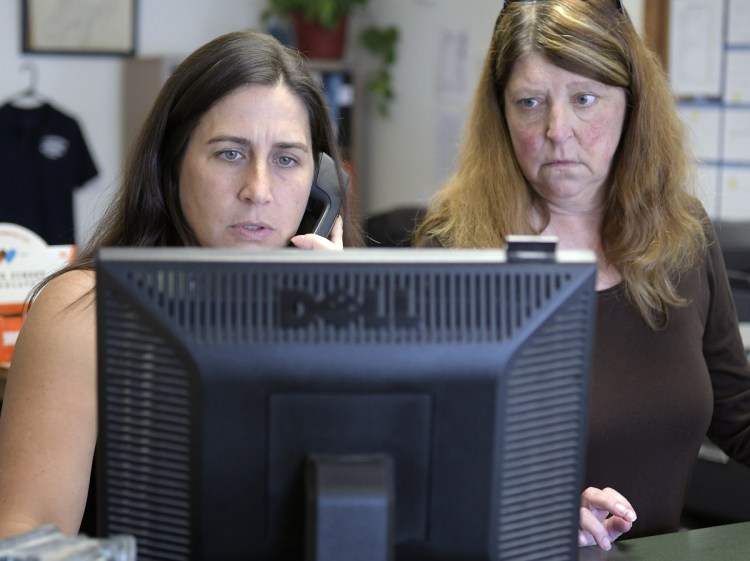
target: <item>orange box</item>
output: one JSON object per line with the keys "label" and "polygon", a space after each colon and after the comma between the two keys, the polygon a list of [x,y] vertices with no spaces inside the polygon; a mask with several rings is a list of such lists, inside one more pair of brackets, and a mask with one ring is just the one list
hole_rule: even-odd
{"label": "orange box", "polygon": [[0,316],[0,364],[9,364],[11,360],[13,351],[17,337],[23,322],[23,317],[19,315],[10,315],[6,316]]}

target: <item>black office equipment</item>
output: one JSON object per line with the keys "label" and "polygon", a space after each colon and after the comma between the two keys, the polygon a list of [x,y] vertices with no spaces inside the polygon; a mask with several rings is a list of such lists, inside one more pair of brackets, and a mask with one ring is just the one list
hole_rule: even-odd
{"label": "black office equipment", "polygon": [[365,243],[369,247],[385,248],[390,247],[411,247],[414,243],[414,233],[424,218],[426,211],[424,207],[415,205],[409,205],[395,208],[368,216],[364,222]]}
{"label": "black office equipment", "polygon": [[738,317],[739,322],[750,322],[750,272],[731,271],[727,271],[734,302]]}
{"label": "black office equipment", "polygon": [[714,221],[714,225],[721,248],[726,267],[728,271],[744,272],[750,274],[750,221]]}
{"label": "black office equipment", "polygon": [[[501,250],[366,249],[335,252],[210,250],[197,248],[101,249],[97,263],[99,434],[97,449],[98,516],[101,535],[130,534],[137,538],[139,560],[254,559],[302,560],[306,541],[310,560],[316,548],[331,559],[361,559],[378,547],[391,560],[576,560],[595,296],[593,254],[559,252],[553,262],[507,262]],[[329,501],[342,490],[353,498],[346,531],[360,532],[358,539],[315,524],[314,513],[337,520]]]}

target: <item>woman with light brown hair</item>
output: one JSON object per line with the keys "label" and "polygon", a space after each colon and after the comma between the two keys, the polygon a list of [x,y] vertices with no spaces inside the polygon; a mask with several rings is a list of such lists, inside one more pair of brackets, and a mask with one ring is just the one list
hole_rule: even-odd
{"label": "woman with light brown hair", "polygon": [[586,487],[582,495],[580,545],[597,544],[606,549],[623,533],[633,536],[677,531],[686,488],[701,441],[706,434],[729,455],[750,466],[750,374],[722,258],[712,227],[698,199],[690,192],[695,182],[694,162],[667,80],[655,55],[647,49],[618,0],[506,0],[496,22],[460,151],[457,171],[435,198],[417,234],[418,246],[502,247],[508,234],[541,234],[557,236],[559,249],[591,249],[597,256],[597,324],[592,377]]}

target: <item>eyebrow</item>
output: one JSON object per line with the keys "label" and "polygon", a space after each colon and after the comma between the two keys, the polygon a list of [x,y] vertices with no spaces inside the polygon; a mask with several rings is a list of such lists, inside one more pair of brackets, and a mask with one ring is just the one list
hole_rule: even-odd
{"label": "eyebrow", "polygon": [[[507,88],[508,92],[515,95],[529,93],[532,95],[539,92],[545,92],[547,88],[538,86],[534,83],[527,81],[523,81]],[[566,90],[570,91],[583,90],[589,90],[598,86],[601,87],[605,87],[607,85],[592,79],[586,79],[572,82],[566,86]]]}
{"label": "eyebrow", "polygon": [[[210,144],[222,142],[228,142],[238,144],[245,146],[251,146],[252,142],[247,138],[229,135],[221,135],[209,139],[205,144]],[[274,144],[275,147],[285,149],[299,149],[305,152],[309,151],[308,144],[301,142],[282,141]]]}

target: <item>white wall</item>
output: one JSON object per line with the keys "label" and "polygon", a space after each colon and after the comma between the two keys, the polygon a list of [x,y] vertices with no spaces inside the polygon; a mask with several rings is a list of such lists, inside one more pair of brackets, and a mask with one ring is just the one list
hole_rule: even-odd
{"label": "white wall", "polygon": [[[384,23],[398,23],[402,33],[397,64],[394,70],[394,84],[398,96],[392,107],[391,117],[383,119],[368,107],[360,185],[366,188],[364,210],[373,212],[399,205],[426,201],[436,189],[452,163],[453,140],[462,121],[501,0],[372,0],[361,19]],[[116,185],[121,163],[121,59],[114,57],[33,55],[21,53],[20,1],[0,0],[0,101],[27,86],[29,74],[21,71],[22,61],[32,61],[39,70],[38,90],[58,107],[78,119],[100,174],[76,194],[74,209],[78,242],[86,238]],[[257,27],[264,0],[138,0],[137,49],[139,56],[187,54],[216,35],[237,29]],[[625,0],[632,18],[640,23],[643,0]],[[461,45],[460,41],[450,41],[461,36],[468,38],[462,49],[441,49],[441,45]],[[449,95],[437,87],[440,80],[455,90]]]}

